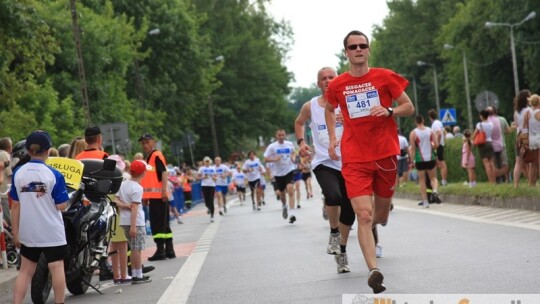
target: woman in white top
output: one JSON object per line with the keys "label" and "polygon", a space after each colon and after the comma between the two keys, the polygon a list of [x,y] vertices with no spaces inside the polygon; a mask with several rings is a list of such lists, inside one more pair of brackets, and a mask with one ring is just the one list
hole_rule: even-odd
{"label": "woman in white top", "polygon": [[[514,122],[516,129],[517,134],[516,138],[519,138],[519,136],[522,131],[525,113],[529,111],[528,100],[531,94],[529,90],[522,90],[517,95],[514,100]],[[515,166],[513,172],[514,184],[514,188],[518,188],[520,178],[522,171],[527,177],[527,169],[519,153],[519,148],[518,143],[516,140],[515,149]]]}
{"label": "woman in white top", "polygon": [[529,186],[535,186],[538,175],[540,162],[538,158],[540,154],[538,152],[540,148],[540,96],[534,93],[529,99],[531,107],[530,110],[525,113],[523,126],[528,127],[529,141],[528,146],[535,156],[535,159],[530,165],[528,172]]}
{"label": "woman in white top", "polygon": [[477,123],[477,124],[472,137],[475,138],[479,132],[483,131],[486,135],[486,143],[477,146],[479,150],[479,153],[483,163],[489,183],[495,184],[496,182],[495,172],[494,157],[494,152],[492,144],[492,133],[494,127],[492,123],[488,121],[489,113],[485,110],[480,111],[480,118],[481,122]]}

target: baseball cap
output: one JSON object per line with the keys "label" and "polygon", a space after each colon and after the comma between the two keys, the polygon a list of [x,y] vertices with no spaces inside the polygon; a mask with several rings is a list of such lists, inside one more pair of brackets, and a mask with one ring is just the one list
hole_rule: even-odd
{"label": "baseball cap", "polygon": [[39,130],[32,132],[26,139],[25,146],[28,151],[35,153],[41,153],[49,149],[52,145],[52,141],[50,136],[47,132],[40,130]]}
{"label": "baseball cap", "polygon": [[140,175],[144,173],[147,169],[146,163],[142,161],[138,160],[135,160],[131,163],[130,168],[130,173],[133,175]]}
{"label": "baseball cap", "polygon": [[93,136],[97,135],[102,134],[102,133],[99,127],[97,126],[93,126],[86,128],[85,133],[85,137]]}
{"label": "baseball cap", "polygon": [[154,139],[154,138],[151,134],[147,133],[143,133],[145,134],[142,134],[140,138],[137,140],[140,141],[147,139]]}

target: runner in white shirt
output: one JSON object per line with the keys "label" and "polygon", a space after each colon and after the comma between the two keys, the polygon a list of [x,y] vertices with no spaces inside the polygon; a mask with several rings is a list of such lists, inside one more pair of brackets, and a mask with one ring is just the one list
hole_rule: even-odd
{"label": "runner in white shirt", "polygon": [[203,160],[203,165],[199,168],[197,177],[201,182],[202,192],[206,207],[208,208],[208,212],[210,216],[210,222],[213,223],[214,221],[214,207],[215,183],[217,176],[216,171],[214,166],[211,166],[211,161],[210,157],[206,156]]}
{"label": "runner in white shirt", "polygon": [[437,138],[439,145],[436,151],[436,165],[439,169],[441,174],[441,185],[444,186],[447,184],[447,167],[444,156],[444,150],[445,143],[444,128],[442,122],[437,118],[437,114],[436,110],[432,109],[428,111],[428,115],[432,123],[431,126],[431,130],[433,130],[437,136]]}
{"label": "runner in white shirt", "polygon": [[216,185],[216,195],[218,202],[219,212],[220,216],[227,212],[226,201],[226,196],[228,192],[228,184],[227,177],[231,175],[231,172],[228,166],[222,163],[222,159],[218,156],[219,157],[215,157],[215,168],[217,176]]}
{"label": "runner in white shirt", "polygon": [[[347,196],[344,179],[341,172],[342,163],[331,159],[328,154],[329,139],[325,117],[326,100],[321,96],[316,96],[303,105],[295,122],[295,132],[300,150],[300,155],[304,157],[311,157],[311,166],[324,195],[324,201],[330,228],[329,240],[326,253],[334,255],[338,273],[346,273],[350,271],[346,249],[348,239],[351,228],[355,220],[355,214],[350,201]],[[331,80],[338,76],[333,68],[326,67],[319,70],[317,77],[317,84],[323,95]],[[305,131],[305,125],[307,121],[312,131],[314,151],[307,145],[304,139]],[[337,115],[339,119],[336,125],[336,133],[339,141],[343,132],[342,115]]]}
{"label": "runner in white shirt", "polygon": [[[289,216],[289,223],[293,224],[296,220],[294,208],[295,204],[293,178],[295,167],[292,158],[294,150],[294,146],[290,141],[286,141],[286,132],[282,128],[276,131],[277,141],[269,145],[264,153],[265,162],[273,162],[275,167],[274,175],[279,192],[280,191],[282,203],[282,215],[285,220]],[[285,189],[289,198],[289,213],[287,209],[287,201],[285,191]]]}
{"label": "runner in white shirt", "polygon": [[[261,178],[261,173],[265,173],[265,169],[258,158],[255,157],[255,152],[251,150],[248,154],[248,159],[244,163],[242,169],[246,174],[251,193],[252,202],[253,210],[260,210],[262,198],[261,188],[259,187]],[[256,201],[257,205],[254,205]]]}
{"label": "runner in white shirt", "polygon": [[238,197],[240,202],[241,206],[245,200],[245,194],[246,190],[245,185],[247,180],[246,175],[242,170],[242,168],[239,164],[234,171],[232,177],[233,182],[237,190]]}

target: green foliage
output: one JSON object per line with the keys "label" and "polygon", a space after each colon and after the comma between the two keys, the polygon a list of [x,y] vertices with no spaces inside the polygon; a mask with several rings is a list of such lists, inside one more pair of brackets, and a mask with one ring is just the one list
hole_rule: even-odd
{"label": "green foliage", "polygon": [[313,97],[321,95],[321,90],[315,85],[313,85],[309,88],[304,88],[300,87],[294,88],[289,98],[290,98],[291,103],[290,105],[294,112],[298,113],[303,105],[308,101],[312,99]]}

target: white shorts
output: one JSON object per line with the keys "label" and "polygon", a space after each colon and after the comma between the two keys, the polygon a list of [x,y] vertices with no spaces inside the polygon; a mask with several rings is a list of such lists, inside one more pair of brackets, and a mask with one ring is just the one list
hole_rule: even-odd
{"label": "white shorts", "polygon": [[533,150],[540,149],[540,133],[537,133],[529,132],[529,148]]}

